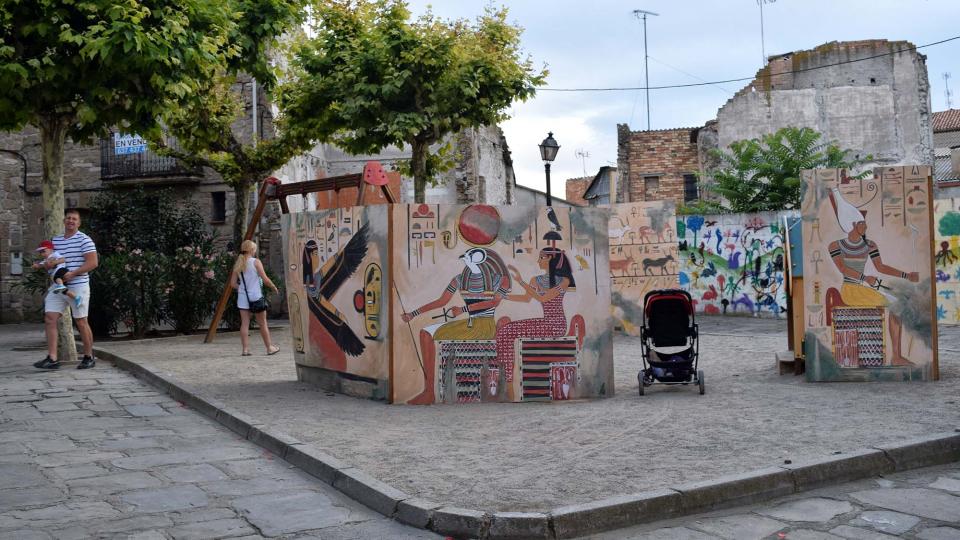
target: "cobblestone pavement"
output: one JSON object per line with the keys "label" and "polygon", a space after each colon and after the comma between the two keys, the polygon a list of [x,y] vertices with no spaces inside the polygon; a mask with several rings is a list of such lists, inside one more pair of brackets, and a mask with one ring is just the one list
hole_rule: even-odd
{"label": "cobblestone pavement", "polygon": [[610,497],[709,480],[775,466],[787,459],[798,462],[960,428],[960,328],[943,329],[940,336],[941,381],[934,383],[807,383],[799,376],[778,374],[773,353],[786,348],[786,322],[742,317],[701,317],[701,367],[706,373],[706,395],[688,386],[654,386],[642,397],[638,396],[639,339],[617,334],[614,345],[615,396],[575,402],[441,406],[397,406],[321,391],[315,386],[297,381],[289,329],[279,327],[272,335],[284,352],[268,357],[255,338],[252,357],[241,357],[238,333],[222,334],[211,344],[202,344],[202,335],[141,342],[102,342],[97,347],[135,362],[164,377],[184,383],[202,395],[321,450],[414,497],[485,511],[537,512],[572,504],[584,504]]}
{"label": "cobblestone pavement", "polygon": [[925,540],[960,540],[960,463],[956,462],[949,465],[921,469],[820,489],[754,506],[740,507],[718,512],[666,521],[584,537],[596,540],[705,540],[725,539],[738,540],[761,539],[806,540],[880,540],[898,538]]}
{"label": "cobblestone pavement", "polygon": [[430,532],[408,528],[369,509],[176,402],[128,374],[101,361],[94,369],[79,371],[69,364],[54,372],[40,372],[30,366],[45,354],[40,351],[13,351],[12,347],[37,344],[40,326],[0,325],[0,538],[29,539],[134,538],[138,539],[262,537],[343,539],[366,538],[440,538]]}

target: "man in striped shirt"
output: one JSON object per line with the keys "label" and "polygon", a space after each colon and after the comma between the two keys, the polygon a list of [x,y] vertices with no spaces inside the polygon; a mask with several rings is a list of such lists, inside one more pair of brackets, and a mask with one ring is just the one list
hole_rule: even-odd
{"label": "man in striped shirt", "polygon": [[[64,257],[68,271],[62,279],[67,288],[82,300],[81,306],[73,308],[72,313],[83,343],[84,355],[77,369],[86,369],[94,367],[95,363],[93,356],[93,336],[87,318],[90,301],[89,272],[98,267],[98,256],[94,242],[85,234],[79,231],[80,215],[76,209],[69,209],[65,211],[64,224],[64,234],[53,238],[54,247]],[[46,358],[34,364],[35,368],[52,370],[60,367],[57,348],[58,342],[58,322],[64,312],[72,303],[66,295],[51,291],[45,297],[45,332],[47,341],[48,353]]]}

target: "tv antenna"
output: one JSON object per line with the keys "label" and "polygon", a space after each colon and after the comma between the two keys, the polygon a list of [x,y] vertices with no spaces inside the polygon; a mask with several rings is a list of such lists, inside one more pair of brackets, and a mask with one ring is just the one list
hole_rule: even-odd
{"label": "tv antenna", "polygon": [[945,94],[946,108],[947,110],[952,109],[952,93],[949,86],[949,80],[951,77],[951,73],[947,72],[943,72],[942,76],[945,86]]}
{"label": "tv antenna", "polygon": [[776,0],[757,0],[760,10],[760,18],[761,40],[761,45],[763,60],[763,66],[766,66],[768,60],[765,51],[764,26],[763,5],[767,3],[775,3]]}
{"label": "tv antenna", "polygon": [[575,152],[575,156],[581,159],[583,171],[583,176],[586,177],[585,159],[590,157],[590,153],[583,149],[577,149]]}
{"label": "tv antenna", "polygon": [[645,59],[644,63],[645,81],[646,104],[647,122],[647,131],[650,131],[650,111],[649,88],[648,66],[649,58],[647,51],[647,28],[646,23],[648,15],[653,16],[658,16],[658,13],[645,10],[636,9],[632,12],[634,16],[643,21],[644,37],[644,55]]}

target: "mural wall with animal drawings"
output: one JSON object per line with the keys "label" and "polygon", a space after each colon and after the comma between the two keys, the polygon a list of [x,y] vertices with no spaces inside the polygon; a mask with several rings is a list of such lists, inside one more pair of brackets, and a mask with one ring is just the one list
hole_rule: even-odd
{"label": "mural wall with animal drawings", "polygon": [[606,396],[614,393],[607,233],[608,211],[596,208],[504,207],[413,204],[393,206],[393,289],[389,293],[395,302],[392,319],[393,337],[392,397],[395,403],[417,404],[504,401],[544,401]]}
{"label": "mural wall with animal drawings", "polygon": [[878,167],[870,177],[862,179],[849,178],[842,169],[803,171],[804,195],[802,205],[805,344],[804,348],[807,380],[815,381],[870,380],[934,380],[938,378],[932,248],[933,222],[931,169],[923,166]]}
{"label": "mural wall with animal drawings", "polygon": [[638,335],[641,320],[644,295],[651,290],[677,288],[679,263],[677,250],[678,244],[674,229],[676,222],[675,205],[674,201],[651,201],[610,205],[611,213],[609,223],[610,261],[610,273],[613,317],[616,324],[629,334]]}
{"label": "mural wall with animal drawings", "polygon": [[679,285],[692,295],[697,313],[749,315],[768,317],[778,317],[785,314],[787,302],[785,287],[782,217],[787,215],[796,216],[797,212],[678,216],[676,224],[679,240]]}
{"label": "mural wall with animal drawings", "polygon": [[947,199],[935,199],[934,204],[935,226],[935,277],[937,296],[937,306],[936,315],[938,323],[952,325],[960,324],[960,199],[954,198]]}
{"label": "mural wall with animal drawings", "polygon": [[390,310],[390,298],[387,289],[390,270],[387,264],[388,204],[287,214],[282,217],[283,245],[286,268],[285,277],[295,361],[298,365],[346,373],[386,383],[389,376],[388,328],[382,324]]}

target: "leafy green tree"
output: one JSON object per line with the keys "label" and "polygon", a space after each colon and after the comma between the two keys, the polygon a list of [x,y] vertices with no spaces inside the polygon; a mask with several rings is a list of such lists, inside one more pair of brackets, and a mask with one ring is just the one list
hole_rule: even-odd
{"label": "leafy green tree", "polygon": [[252,77],[260,92],[271,92],[279,74],[271,58],[281,59],[284,54],[283,36],[294,42],[305,14],[305,0],[233,0],[229,3],[238,17],[228,42],[240,51],[211,77],[203,82],[199,92],[190,100],[172,99],[163,112],[162,119],[167,134],[177,138],[179,149],[166,144],[167,138],[158,134],[151,138],[159,153],[177,158],[191,165],[208,167],[219,173],[226,183],[232,187],[235,195],[233,234],[234,245],[239,246],[246,227],[248,204],[252,188],[261,180],[309,147],[311,141],[284,135],[257,140],[249,130],[240,130],[238,120],[246,114],[242,87],[237,84],[244,76]]}
{"label": "leafy green tree", "polygon": [[714,179],[704,187],[724,198],[727,204],[721,202],[714,207],[718,210],[732,212],[756,212],[798,208],[801,201],[801,185],[800,172],[805,169],[824,168],[849,168],[870,160],[871,156],[860,159],[848,159],[849,150],[842,150],[835,144],[821,141],[821,134],[810,128],[786,127],[758,139],[742,140],[731,143],[729,153],[717,148],[711,152],[721,161],[722,167],[709,173]]}
{"label": "leafy green tree", "polygon": [[505,110],[516,100],[527,100],[545,80],[546,70],[535,70],[529,57],[523,59],[520,47],[521,29],[506,22],[507,10],[489,8],[473,22],[462,20],[442,21],[429,12],[413,21],[405,2],[398,0],[359,1],[325,0],[317,1],[315,36],[301,44],[293,60],[294,75],[278,94],[281,111],[285,116],[283,127],[291,136],[314,140],[332,137],[335,145],[356,154],[377,152],[388,146],[409,144],[412,150],[409,168],[414,180],[416,202],[423,202],[426,186],[448,163],[439,152],[431,152],[430,146],[442,141],[445,135],[458,132],[465,128],[494,124],[506,118]]}
{"label": "leafy green tree", "polygon": [[[10,0],[0,3],[0,130],[17,130],[30,123],[40,131],[43,167],[44,234],[47,238],[62,232],[63,204],[63,154],[66,137],[84,143],[115,126],[143,135],[155,131],[162,107],[170,97],[190,97],[200,89],[199,81],[207,80],[232,52],[226,37],[233,24],[232,14],[223,3],[200,0],[151,0],[119,2],[112,0]],[[74,351],[66,316],[60,332],[64,351]]]}

